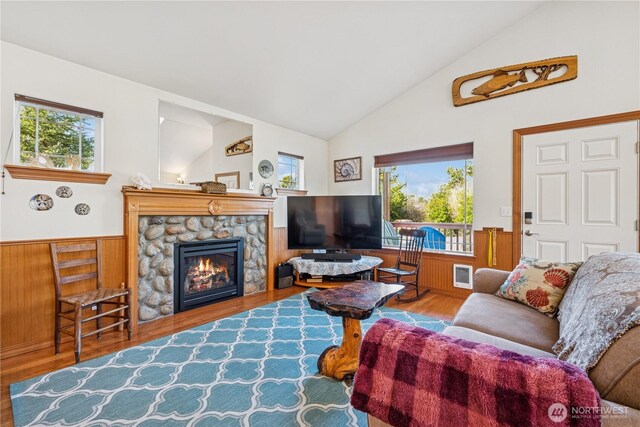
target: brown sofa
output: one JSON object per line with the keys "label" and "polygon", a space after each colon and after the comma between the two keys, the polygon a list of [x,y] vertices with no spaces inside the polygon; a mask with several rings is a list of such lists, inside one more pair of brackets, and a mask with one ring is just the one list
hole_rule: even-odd
{"label": "brown sofa", "polygon": [[[473,283],[473,294],[469,296],[456,315],[451,325],[444,330],[446,334],[472,341],[484,343],[523,354],[540,357],[556,357],[551,348],[558,339],[560,325],[557,318],[551,318],[523,304],[496,297],[495,293],[507,278],[509,272],[491,269],[480,269],[475,272]],[[615,417],[603,416],[602,424],[606,426],[640,426],[640,326],[629,330],[607,350],[595,367],[590,370],[589,376],[601,396],[603,411],[611,410],[622,411],[624,415]],[[386,424],[375,418],[369,417],[369,426],[385,426]]]}

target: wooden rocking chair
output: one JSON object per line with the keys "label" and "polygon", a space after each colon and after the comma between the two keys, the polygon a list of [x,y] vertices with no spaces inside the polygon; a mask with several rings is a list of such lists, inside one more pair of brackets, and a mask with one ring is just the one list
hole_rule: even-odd
{"label": "wooden rocking chair", "polygon": [[[115,289],[102,287],[102,242],[99,238],[96,242],[79,244],[61,245],[54,243],[50,244],[52,263],[54,272],[55,294],[55,354],[60,352],[61,333],[65,333],[74,337],[74,350],[76,363],[80,362],[81,344],[81,339],[96,334],[99,339],[103,331],[126,324],[128,333],[128,339],[131,340],[132,333],[131,316],[131,288],[123,288]],[[63,295],[62,287],[71,283],[88,280],[96,280],[95,289],[85,292],[67,295]],[[82,323],[96,320],[96,329],[82,334]],[[85,266],[83,270],[92,269],[92,271],[77,273],[77,268],[74,274],[64,273],[70,269]],[[96,314],[84,319],[84,309],[91,309],[96,308]],[[113,318],[115,322],[106,326],[102,325],[101,318]],[[84,253],[88,251],[95,251],[95,257],[81,257],[79,253]],[[109,305],[114,307],[103,313],[102,305]],[[72,322],[62,326],[63,318]],[[60,254],[75,254],[74,257],[64,255],[60,258]]]}
{"label": "wooden rocking chair", "polygon": [[400,244],[396,263],[394,267],[382,267],[376,269],[377,282],[400,284],[406,286],[402,296],[406,295],[408,292],[415,291],[415,297],[409,298],[402,298],[399,294],[397,297],[398,301],[409,302],[417,300],[429,292],[429,288],[420,292],[419,285],[419,277],[422,254],[424,246],[426,231],[419,229],[402,229],[399,231],[400,239]]}

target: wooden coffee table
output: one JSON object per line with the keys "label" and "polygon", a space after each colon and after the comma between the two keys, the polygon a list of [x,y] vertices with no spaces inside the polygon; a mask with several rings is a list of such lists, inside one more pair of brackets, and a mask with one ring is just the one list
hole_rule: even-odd
{"label": "wooden coffee table", "polygon": [[320,356],[317,363],[318,369],[322,374],[340,380],[351,377],[357,369],[359,353],[362,337],[360,320],[369,318],[375,308],[384,305],[390,298],[404,290],[404,285],[390,285],[377,282],[361,280],[336,288],[328,289],[308,294],[307,298],[312,309],[323,311],[332,316],[342,316],[343,332],[343,340],[340,346],[330,346]]}

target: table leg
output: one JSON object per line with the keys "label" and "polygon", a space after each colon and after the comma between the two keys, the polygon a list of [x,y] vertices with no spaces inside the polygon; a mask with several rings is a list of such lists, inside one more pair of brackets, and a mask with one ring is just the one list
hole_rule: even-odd
{"label": "table leg", "polygon": [[332,346],[326,349],[319,357],[317,366],[319,371],[326,376],[332,377],[338,380],[342,380],[346,377],[352,375],[357,371],[359,352],[362,340],[361,325],[359,320],[350,318],[343,317],[342,321],[343,325],[343,340],[340,346]]}

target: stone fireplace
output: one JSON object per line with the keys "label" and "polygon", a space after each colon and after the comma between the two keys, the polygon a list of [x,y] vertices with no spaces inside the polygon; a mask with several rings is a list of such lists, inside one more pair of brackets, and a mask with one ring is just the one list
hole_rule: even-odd
{"label": "stone fireplace", "polygon": [[177,244],[238,239],[243,242],[242,291],[244,295],[273,289],[273,206],[274,198],[245,193],[233,193],[217,195],[191,190],[156,188],[149,190],[140,190],[130,187],[123,187],[127,262],[127,284],[132,288],[132,325],[135,332],[139,323],[174,314],[174,276],[176,268],[174,257]]}
{"label": "stone fireplace", "polygon": [[241,241],[243,250],[239,259],[243,260],[241,280],[243,284],[240,294],[252,294],[266,289],[266,257],[265,218],[261,216],[210,216],[139,216],[138,241],[138,317],[140,321],[148,321],[163,316],[170,315],[183,309],[175,305],[176,299],[180,295],[173,290],[180,287],[180,283],[176,283],[179,266],[175,261],[176,247],[181,248],[181,244],[192,242],[205,242],[228,241],[230,237]]}
{"label": "stone fireplace", "polygon": [[242,296],[244,292],[244,239],[240,238],[225,239],[175,244],[174,255],[175,272],[174,277],[174,313],[210,304],[219,301]]}

